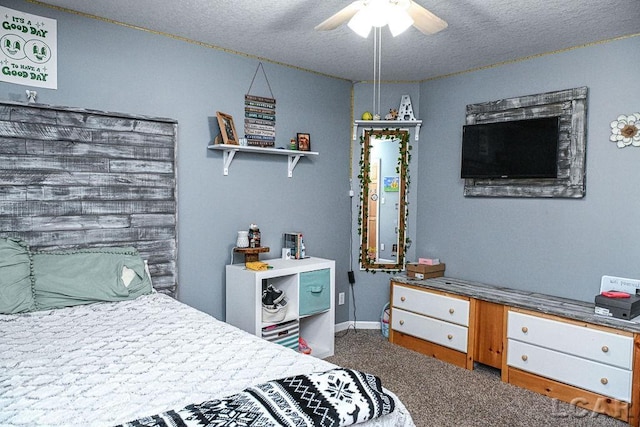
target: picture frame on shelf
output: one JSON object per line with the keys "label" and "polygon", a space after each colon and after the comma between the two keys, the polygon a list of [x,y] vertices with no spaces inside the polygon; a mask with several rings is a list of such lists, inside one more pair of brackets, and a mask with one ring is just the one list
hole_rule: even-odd
{"label": "picture frame on shelf", "polygon": [[238,137],[233,120],[232,116],[218,111],[216,114],[222,138],[222,143],[225,144],[235,145],[239,145],[239,141]]}
{"label": "picture frame on shelf", "polygon": [[297,137],[296,139],[297,145],[297,149],[300,151],[310,151],[310,134],[308,133],[297,133]]}

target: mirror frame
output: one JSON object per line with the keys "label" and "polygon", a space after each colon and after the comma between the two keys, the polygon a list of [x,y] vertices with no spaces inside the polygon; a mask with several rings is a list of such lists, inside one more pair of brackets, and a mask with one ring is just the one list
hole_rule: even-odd
{"label": "mirror frame", "polygon": [[[360,203],[360,214],[358,218],[358,231],[361,237],[360,254],[360,260],[361,268],[367,271],[375,271],[380,270],[395,272],[404,270],[405,264],[405,257],[407,241],[406,237],[407,209],[407,200],[409,181],[410,146],[409,141],[410,132],[406,130],[394,129],[369,129],[364,131],[364,136],[360,137],[362,153],[360,161],[360,172],[359,177],[361,194]],[[396,171],[400,177],[400,187],[398,217],[398,245],[396,263],[373,263],[368,256],[368,249],[366,243],[368,239],[368,221],[364,220],[368,217],[369,182],[371,182],[370,175],[370,150],[372,137],[385,140],[399,140],[399,149],[396,167]]]}

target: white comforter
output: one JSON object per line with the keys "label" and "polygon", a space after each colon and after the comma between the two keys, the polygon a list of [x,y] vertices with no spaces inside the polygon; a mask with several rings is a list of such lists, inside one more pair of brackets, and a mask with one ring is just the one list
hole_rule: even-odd
{"label": "white comforter", "polygon": [[[234,394],[251,385],[287,376],[331,369],[334,365],[262,340],[161,294],[151,294],[129,302],[103,303],[18,315],[0,315],[0,426],[109,426],[172,409],[179,409],[188,404]],[[396,412],[361,425],[366,426],[414,426],[413,422],[405,407],[398,401]]]}

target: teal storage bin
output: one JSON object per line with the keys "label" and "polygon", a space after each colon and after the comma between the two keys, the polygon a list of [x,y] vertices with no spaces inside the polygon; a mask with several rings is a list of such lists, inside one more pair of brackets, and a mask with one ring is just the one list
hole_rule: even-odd
{"label": "teal storage bin", "polygon": [[304,316],[320,312],[330,309],[330,300],[331,296],[330,287],[331,283],[330,278],[330,269],[322,269],[313,271],[300,273],[299,302],[299,315]]}

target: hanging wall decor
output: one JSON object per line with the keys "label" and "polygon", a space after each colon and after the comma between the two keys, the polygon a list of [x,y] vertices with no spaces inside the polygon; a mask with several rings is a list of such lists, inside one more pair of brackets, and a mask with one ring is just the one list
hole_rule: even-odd
{"label": "hanging wall decor", "polygon": [[610,141],[616,143],[619,149],[630,145],[640,147],[640,113],[634,113],[629,115],[621,115],[615,120],[610,123],[611,131]]}
{"label": "hanging wall decor", "polygon": [[57,20],[20,11],[0,6],[0,16],[2,16],[2,26],[0,30],[0,60],[2,71],[0,75],[0,81],[22,85],[52,89],[57,89],[58,72],[57,68]]}
{"label": "hanging wall decor", "polygon": [[[275,114],[276,102],[263,66],[261,61],[257,67],[249,89],[245,97],[245,137],[249,146],[272,147],[275,145],[275,128],[276,118]],[[262,70],[271,97],[256,96],[251,94],[252,88],[259,70]]]}

